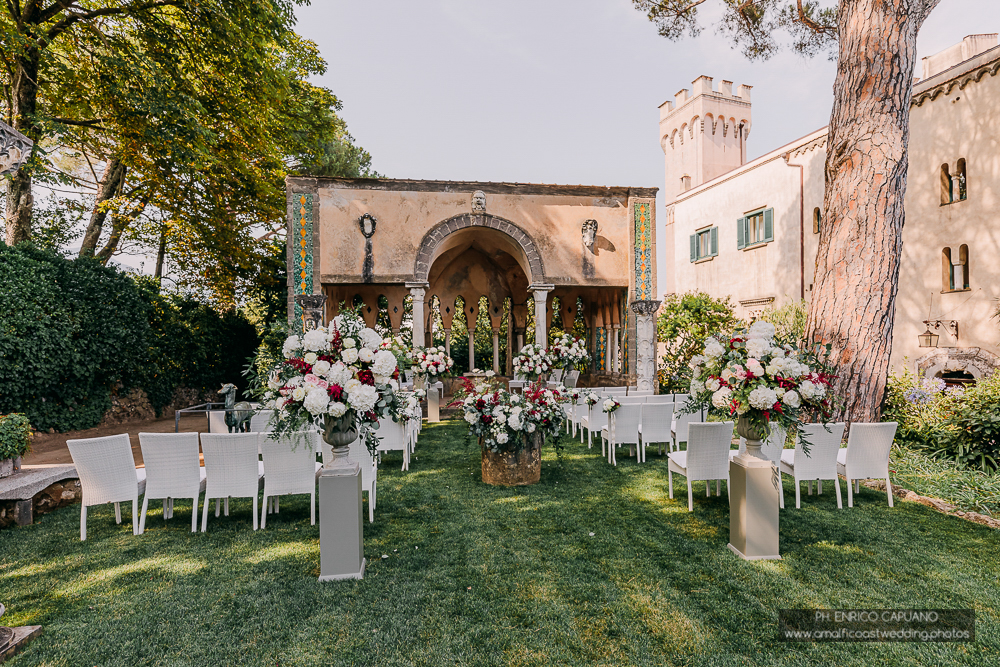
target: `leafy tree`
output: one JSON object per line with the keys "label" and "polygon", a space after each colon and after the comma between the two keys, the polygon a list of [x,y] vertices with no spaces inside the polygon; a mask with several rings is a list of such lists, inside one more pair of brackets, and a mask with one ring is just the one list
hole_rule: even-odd
{"label": "leafy tree", "polygon": [[[808,56],[835,47],[838,66],[827,146],[824,224],[820,234],[815,281],[807,328],[809,338],[833,345],[831,357],[839,361],[835,390],[845,398],[844,416],[851,421],[877,421],[888,372],[899,268],[906,182],[910,106],[918,29],[941,0],[841,0],[837,2],[806,0],[717,0],[725,11],[719,30],[731,38],[748,58],[767,58],[777,50],[780,33],[791,35],[793,49]],[[632,0],[658,26],[660,34],[671,39],[699,32],[698,13],[707,0]]]}
{"label": "leafy tree", "polygon": [[691,379],[690,360],[703,349],[704,342],[707,337],[724,333],[733,330],[740,321],[735,315],[728,297],[719,299],[702,292],[689,292],[681,295],[673,294],[666,297],[657,320],[657,341],[664,346],[665,352],[661,358],[660,371],[662,388],[667,391],[686,392]]}
{"label": "leafy tree", "polygon": [[803,300],[786,303],[779,307],[770,307],[761,314],[760,319],[774,325],[776,330],[776,339],[783,342],[799,344],[805,341],[806,324],[808,315],[808,303]]}

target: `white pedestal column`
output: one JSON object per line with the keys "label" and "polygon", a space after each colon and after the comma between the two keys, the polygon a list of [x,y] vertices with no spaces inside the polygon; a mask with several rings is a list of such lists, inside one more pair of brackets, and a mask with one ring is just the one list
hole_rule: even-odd
{"label": "white pedestal column", "polygon": [[617,373],[621,372],[621,367],[619,355],[620,351],[619,341],[620,327],[619,325],[613,325],[611,331],[611,339],[612,343],[611,347],[612,353],[612,372]]}
{"label": "white pedestal column", "polygon": [[412,299],[413,347],[425,347],[425,306],[426,290],[429,283],[405,283],[410,290]]}
{"label": "white pedestal column", "polygon": [[344,460],[344,464],[323,469],[319,481],[320,563],[320,582],[363,578],[366,564],[363,548],[363,529],[361,491],[361,474],[359,464]]}
{"label": "white pedestal column", "polygon": [[546,311],[548,295],[555,287],[551,284],[546,284],[534,283],[528,289],[533,293],[535,309],[534,311],[535,333],[535,344],[543,348],[547,348],[547,334],[546,325],[547,315]]}
{"label": "white pedestal column", "polygon": [[449,328],[444,328],[445,342],[445,351],[447,356],[450,357],[451,329]]}
{"label": "white pedestal column", "polygon": [[493,371],[498,375],[500,374],[499,363],[499,329],[493,329]]}
{"label": "white pedestal column", "polygon": [[475,360],[474,337],[474,329],[470,329],[468,332],[468,350],[469,370],[472,371],[475,367]]}
{"label": "white pedestal column", "polygon": [[427,390],[428,413],[427,422],[434,423],[440,422],[440,394],[436,382],[429,378],[427,383],[426,392]]}
{"label": "white pedestal column", "polygon": [[655,300],[641,300],[632,302],[631,307],[636,316],[636,362],[637,390],[654,390],[656,379],[656,341],[654,315],[662,302]]}
{"label": "white pedestal column", "polygon": [[779,491],[775,484],[778,473],[771,461],[752,457],[745,452],[730,461],[730,540],[728,547],[744,560],[767,560],[780,559],[778,526],[779,514]]}

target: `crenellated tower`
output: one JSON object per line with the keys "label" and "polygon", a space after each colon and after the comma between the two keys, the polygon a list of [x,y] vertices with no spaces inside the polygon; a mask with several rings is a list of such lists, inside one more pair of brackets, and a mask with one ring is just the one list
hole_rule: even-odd
{"label": "crenellated tower", "polygon": [[717,91],[713,87],[713,78],[701,76],[693,82],[692,90],[683,89],[676,94],[674,101],[667,100],[660,107],[660,143],[665,155],[665,204],[670,205],[679,194],[740,166],[745,162],[747,137],[751,126],[750,85],[740,85],[735,96],[732,82],[722,80]]}

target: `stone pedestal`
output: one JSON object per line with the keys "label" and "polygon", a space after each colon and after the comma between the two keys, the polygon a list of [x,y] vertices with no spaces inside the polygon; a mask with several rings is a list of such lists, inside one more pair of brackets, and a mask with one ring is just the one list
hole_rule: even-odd
{"label": "stone pedestal", "polygon": [[780,559],[778,537],[779,491],[776,485],[777,470],[769,460],[761,459],[742,453],[730,462],[730,542],[727,546],[744,560],[769,560]]}
{"label": "stone pedestal", "polygon": [[301,309],[302,313],[302,319],[301,324],[303,332],[308,331],[323,326],[324,322],[324,308],[327,297],[323,294],[312,294],[308,295],[296,295],[295,300]]}
{"label": "stone pedestal", "polygon": [[426,390],[427,391],[428,415],[427,419],[428,423],[435,423],[440,422],[440,391],[436,382],[428,382]]}
{"label": "stone pedestal", "polygon": [[320,557],[320,582],[363,578],[366,564],[363,552],[362,495],[360,466],[356,463],[345,462],[334,467],[324,468],[319,479]]}
{"label": "stone pedestal", "polygon": [[657,385],[656,370],[656,330],[654,316],[661,303],[657,300],[637,300],[632,303],[631,307],[636,316],[636,382],[638,390],[655,390]]}
{"label": "stone pedestal", "polygon": [[530,437],[527,445],[515,452],[506,452],[494,453],[484,447],[480,444],[482,451],[482,479],[484,483],[502,486],[519,486],[537,484],[540,480],[540,450],[543,438],[537,432]]}

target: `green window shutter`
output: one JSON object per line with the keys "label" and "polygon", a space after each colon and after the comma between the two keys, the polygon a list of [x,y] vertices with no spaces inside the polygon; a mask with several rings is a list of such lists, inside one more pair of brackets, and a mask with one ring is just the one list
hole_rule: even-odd
{"label": "green window shutter", "polygon": [[769,242],[774,240],[773,229],[773,208],[769,208],[764,211],[764,242]]}
{"label": "green window shutter", "polygon": [[742,217],[737,220],[737,249],[742,249],[746,246],[745,239],[745,231],[746,223],[745,218]]}
{"label": "green window shutter", "polygon": [[718,256],[718,227],[712,227],[710,230],[710,243],[711,249],[710,256]]}
{"label": "green window shutter", "polygon": [[698,252],[698,234],[692,234],[690,237],[690,261],[695,262],[698,258],[697,254]]}

